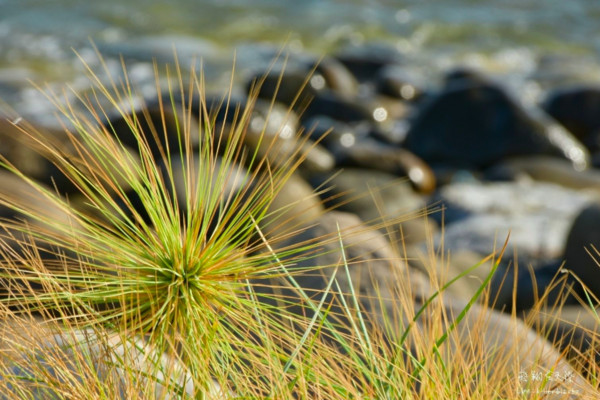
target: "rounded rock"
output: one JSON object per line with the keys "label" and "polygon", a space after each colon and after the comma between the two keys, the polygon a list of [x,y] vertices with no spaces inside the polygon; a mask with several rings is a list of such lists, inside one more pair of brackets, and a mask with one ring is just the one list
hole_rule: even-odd
{"label": "rounded rock", "polygon": [[394,174],[400,177],[406,177],[414,186],[417,191],[421,193],[428,194],[432,193],[436,186],[435,177],[430,167],[418,157],[409,151],[404,149],[383,144],[374,140],[364,139],[355,145],[350,147],[339,146],[338,150],[334,152],[338,160],[338,165],[369,168]]}
{"label": "rounded rock", "polygon": [[534,180],[558,184],[566,188],[600,190],[600,171],[596,169],[588,169],[583,171],[579,171],[574,168],[572,163],[564,159],[546,156],[529,156],[527,157],[514,157],[506,159],[492,167],[493,168],[485,173],[489,176],[497,177],[503,174],[508,177],[512,177],[517,178],[526,176]]}
{"label": "rounded rock", "polygon": [[569,159],[578,170],[585,169],[588,164],[589,155],[585,147],[563,128],[538,109],[523,107],[494,84],[484,84],[448,85],[441,93],[425,103],[407,134],[405,147],[431,164],[439,164],[470,168],[485,168],[509,156],[528,155],[551,155]]}
{"label": "rounded rock", "polygon": [[272,100],[282,103],[287,106],[303,107],[320,93],[328,90],[327,84],[325,79],[321,74],[317,73],[310,74],[310,71],[294,70],[295,71],[270,72],[265,75],[258,75],[250,79],[247,85],[247,93],[253,94],[255,91],[259,98],[271,101]]}
{"label": "rounded rock", "polygon": [[376,122],[378,117],[377,112],[377,106],[356,98],[346,98],[338,96],[333,93],[321,93],[313,98],[302,115],[303,119],[307,119],[319,115],[323,115],[342,122],[351,123],[355,123],[363,121]]}
{"label": "rounded rock", "polygon": [[372,170],[352,168],[346,168],[335,175],[327,174],[315,176],[310,180],[314,187],[319,187],[325,183],[328,189],[321,196],[325,198],[325,205],[341,211],[351,212],[357,215],[363,220],[370,223],[378,223],[383,220],[396,219],[413,211],[419,210],[424,207],[425,203],[421,196],[416,193],[408,181],[386,172]]}
{"label": "rounded rock", "polygon": [[592,151],[600,151],[600,87],[585,87],[577,86],[556,90],[551,92],[544,103],[543,107],[548,113],[565,127],[588,147]]}
{"label": "rounded rock", "polygon": [[321,200],[310,185],[298,174],[295,173],[290,175],[269,205],[266,217],[261,221],[260,226],[262,230],[268,238],[277,238],[314,224],[325,213],[325,209]]}
{"label": "rounded rock", "polygon": [[314,68],[316,73],[323,77],[328,88],[337,93],[338,95],[346,97],[353,97],[357,95],[358,89],[358,82],[352,73],[340,62],[336,59],[331,57],[325,57],[310,68]]}
{"label": "rounded rock", "polygon": [[[592,199],[593,195],[547,183],[528,181],[530,182],[456,183],[442,187],[430,202],[444,207],[445,227],[443,241],[446,250],[469,249],[485,256],[495,249],[501,249],[510,231],[510,238],[504,259],[510,259],[516,249],[521,263],[528,259],[542,260],[560,257],[569,231],[570,222],[585,205]],[[434,243],[441,243],[442,238],[437,237]]]}
{"label": "rounded rock", "polygon": [[[573,272],[589,289],[595,296],[600,297],[600,267],[596,261],[599,259],[596,249],[600,249],[600,204],[596,203],[591,203],[583,209],[575,219],[572,225],[566,241],[564,256],[565,260],[565,264],[564,268]],[[583,294],[584,292],[581,284],[576,284],[574,288],[578,293]]]}
{"label": "rounded rock", "polygon": [[420,100],[424,94],[423,86],[416,78],[412,76],[405,70],[395,66],[393,67],[383,67],[378,73],[375,84],[378,92],[382,94],[406,101],[415,102]]}

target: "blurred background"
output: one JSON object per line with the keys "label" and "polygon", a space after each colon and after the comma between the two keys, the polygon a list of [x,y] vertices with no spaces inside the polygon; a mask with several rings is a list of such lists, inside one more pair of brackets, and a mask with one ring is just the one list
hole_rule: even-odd
{"label": "blurred background", "polygon": [[172,59],[174,45],[184,67],[201,58],[211,87],[227,85],[235,49],[239,79],[262,70],[279,51],[307,54],[315,57],[360,49],[368,53],[397,57],[409,72],[434,85],[442,73],[457,65],[476,67],[504,80],[507,85],[518,88],[523,95],[536,96],[550,84],[599,81],[598,54],[600,47],[600,2],[593,0],[499,0],[486,2],[471,0],[424,1],[420,0],[252,0],[179,0],[170,2],[150,0],[107,0],[94,2],[71,0],[0,0],[0,98],[29,117],[42,118],[53,108],[43,102],[28,81],[60,88],[66,83],[76,88],[85,87],[84,69],[75,52],[95,68],[94,42],[111,68],[118,68],[120,54],[127,60],[132,79],[141,86],[153,80],[152,60],[164,63]]}

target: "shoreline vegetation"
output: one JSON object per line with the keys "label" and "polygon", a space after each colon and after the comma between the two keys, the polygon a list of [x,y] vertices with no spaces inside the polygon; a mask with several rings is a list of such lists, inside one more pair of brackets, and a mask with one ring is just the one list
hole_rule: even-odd
{"label": "shoreline vegetation", "polygon": [[[600,366],[596,359],[595,292],[572,287],[573,273],[555,274],[539,294],[533,276],[535,300],[523,319],[513,284],[522,277],[506,266],[518,267],[518,259],[507,241],[457,271],[450,269],[452,256],[437,242],[430,220],[442,211],[420,207],[411,214],[393,214],[387,210],[388,189],[432,193],[441,180],[421,158],[443,157],[433,145],[423,150],[415,137],[408,137],[408,150],[394,152],[318,118],[323,108],[340,118],[371,118],[383,124],[397,114],[400,101],[386,108],[377,103],[367,112],[352,99],[353,77],[326,57],[302,75],[272,70],[252,81],[243,100],[229,94],[219,98],[207,98],[202,71],[184,74],[181,65],[155,66],[157,97],[149,99],[138,96],[123,65],[122,75],[87,70],[91,86],[88,92],[50,95],[65,129],[51,132],[10,115],[0,125],[24,151],[17,156],[2,156],[0,179],[8,190],[1,193],[0,276],[0,399],[26,399],[181,399],[283,399],[516,398],[531,399],[596,398]],[[561,129],[549,141],[534,118],[515,111],[516,132],[530,127],[520,145],[533,143],[533,154],[554,154],[578,168],[585,168],[587,153]],[[347,166],[374,163],[403,179],[366,182],[362,193],[343,188],[343,171],[323,176],[340,162],[320,146],[337,144]],[[512,114],[514,104],[494,87],[464,72],[448,79],[476,81],[473,93],[496,100]],[[573,291],[590,311],[587,319],[572,326],[561,315],[569,309]],[[409,243],[417,231],[405,232],[411,221],[419,223],[427,247],[421,255]],[[358,216],[341,206],[367,202],[370,212]],[[461,92],[456,85],[443,94],[438,105],[455,99]],[[488,157],[502,158],[519,152],[510,144]],[[492,289],[501,275],[509,289],[507,304],[501,291]],[[313,122],[305,131],[293,123],[299,114]],[[413,99],[418,91],[404,87],[398,94]],[[484,166],[481,153],[465,161]],[[419,116],[413,126],[433,129]],[[322,94],[323,84],[342,95]],[[362,153],[349,143],[354,140],[364,144]],[[425,108],[431,117],[441,111],[432,106]],[[107,83],[98,77],[105,73],[111,78]],[[577,281],[578,288],[591,283]]]}

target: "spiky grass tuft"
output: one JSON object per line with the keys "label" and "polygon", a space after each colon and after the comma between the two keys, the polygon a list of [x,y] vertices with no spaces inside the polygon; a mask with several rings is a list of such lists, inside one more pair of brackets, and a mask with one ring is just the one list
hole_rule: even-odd
{"label": "spiky grass tuft", "polygon": [[[66,120],[65,129],[69,142],[68,150],[62,145],[27,129],[21,129],[33,145],[48,157],[78,190],[85,203],[84,209],[73,208],[68,200],[28,178],[7,162],[3,166],[12,171],[68,216],[63,224],[37,208],[24,206],[7,195],[0,200],[3,205],[25,216],[29,222],[4,222],[6,232],[1,276],[9,295],[1,300],[5,306],[47,313],[52,310],[63,318],[68,316],[83,327],[100,325],[145,339],[156,351],[167,353],[177,358],[191,375],[198,393],[207,390],[214,378],[226,380],[234,373],[238,384],[252,389],[262,379],[260,367],[285,357],[285,350],[294,340],[281,323],[282,315],[276,308],[259,304],[248,282],[254,279],[286,275],[285,268],[277,260],[285,257],[290,263],[299,249],[289,248],[276,254],[266,250],[265,242],[257,233],[272,200],[302,158],[301,153],[273,166],[255,150],[243,146],[254,98],[252,94],[245,109],[235,109],[226,96],[221,106],[235,115],[229,125],[219,124],[216,111],[208,108],[204,95],[204,80],[192,69],[187,86],[177,65],[175,77],[178,87],[169,86],[165,97],[162,92],[157,70],[157,101],[161,117],[173,110],[175,130],[168,131],[163,117],[161,126],[155,126],[145,110],[146,121],[142,121],[134,103],[135,94],[124,65],[120,82],[103,83],[93,71],[88,70],[93,86],[86,98],[76,94],[80,104],[76,106],[56,95],[50,98]],[[107,118],[116,111],[118,117],[124,120],[136,146],[131,153]],[[274,339],[268,357],[264,353],[265,328]],[[21,251],[14,253],[7,240],[21,235]],[[54,260],[43,260],[38,251],[40,247],[51,249]],[[178,175],[183,182],[183,196],[178,196],[175,180]],[[265,136],[260,139],[274,149],[278,144]],[[238,190],[227,190],[232,181],[238,186]],[[170,71],[166,69],[167,83],[172,81]],[[76,109],[83,106],[88,117]],[[16,276],[21,286],[14,286]]]}

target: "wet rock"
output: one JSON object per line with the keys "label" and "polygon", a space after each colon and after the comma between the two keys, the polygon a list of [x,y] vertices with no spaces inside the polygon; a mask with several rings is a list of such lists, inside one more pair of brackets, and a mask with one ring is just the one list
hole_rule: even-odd
{"label": "wet rock", "polygon": [[[595,296],[600,297],[600,280],[598,279],[600,272],[600,267],[596,261],[598,259],[598,255],[595,249],[600,249],[600,206],[596,201],[586,206],[577,216],[572,224],[566,242],[564,254],[565,262],[565,268],[572,271],[588,288]],[[580,284],[576,284],[574,288],[580,295],[585,294]]]}
{"label": "wet rock", "polygon": [[269,139],[275,138],[284,140],[292,138],[297,134],[299,122],[298,116],[294,111],[280,103],[259,99],[249,102],[247,98],[237,97],[225,100],[216,97],[206,100],[207,108],[216,114],[215,119],[216,125],[215,132],[223,136],[223,140],[228,140],[233,134],[233,128],[246,128],[247,132],[240,139],[247,140],[247,144],[257,141],[262,137]]}
{"label": "wet rock", "polygon": [[592,154],[591,164],[592,168],[596,169],[600,169],[600,152],[595,152],[597,153]]}
{"label": "wet rock", "polygon": [[248,128],[243,139],[244,144],[257,153],[258,159],[267,158],[273,166],[289,165],[296,160],[303,160],[299,168],[307,173],[331,171],[335,164],[334,156],[325,148],[307,137],[299,134],[298,125],[298,119],[295,113],[278,104],[270,105],[260,102],[253,108]]}
{"label": "wet rock", "polygon": [[[511,256],[507,250],[488,287],[489,297],[481,296],[479,300],[494,308],[506,312],[528,310],[542,298],[547,304],[554,304],[560,299],[564,298],[572,304],[576,299],[567,296],[565,288],[574,282],[563,274],[558,274],[561,266],[561,261],[552,261],[538,265],[524,262],[524,257],[519,257],[518,262],[519,267],[517,273],[514,262],[506,262]],[[493,263],[490,259],[484,262],[488,256],[494,250],[499,253],[499,248],[489,250],[488,255],[465,248],[454,248],[450,249],[445,245],[441,250],[437,247],[427,246],[413,246],[408,249],[408,260],[410,265],[419,269],[430,276],[431,280],[441,286],[475,266],[468,274],[460,278],[447,288],[444,293],[465,301],[469,301],[475,296],[482,285],[492,271]]]}
{"label": "wet rock", "polygon": [[[319,197],[308,183],[299,174],[295,173],[289,176],[273,198],[266,211],[266,216],[260,221],[259,225],[263,233],[269,238],[277,238],[314,223],[324,212],[324,207]],[[221,190],[222,202],[221,207],[209,223],[208,233],[214,232],[221,217],[237,196],[242,203],[247,201],[247,197],[254,190],[259,190],[257,185],[261,180],[260,176],[253,181],[251,179],[252,174],[243,167],[234,163],[229,166],[227,173],[219,178],[217,171],[224,166],[222,159],[216,159],[214,165],[215,169],[209,175],[216,190]],[[188,208],[189,204],[195,205],[201,199],[196,199],[196,183],[198,179],[199,156],[195,155],[190,170],[196,175],[189,175],[187,183],[183,174],[184,165],[180,157],[173,155],[170,168],[163,160],[158,164],[168,192],[173,190],[176,195],[176,199],[182,218],[187,212],[194,211]],[[151,223],[143,202],[135,192],[129,190],[126,194],[130,205],[121,204],[122,209],[131,217],[135,211],[146,222]],[[271,187],[262,189],[270,191]]]}
{"label": "wet rock", "polygon": [[[201,200],[196,198],[197,182],[206,177],[212,180],[211,184],[221,190],[222,200],[222,206],[226,205],[227,199],[232,199],[249,186],[250,173],[244,168],[234,163],[229,165],[228,172],[219,177],[218,171],[223,168],[223,161],[218,158],[214,161],[214,170],[208,172],[204,169],[199,170],[200,164],[199,154],[194,154],[189,160],[189,165],[186,157],[185,162],[179,154],[171,157],[170,163],[162,159],[158,161],[158,169],[162,177],[167,193],[175,192],[176,197],[172,202],[176,203],[183,221],[183,216],[196,208],[188,209],[189,205],[196,205]],[[127,217],[135,220],[139,218],[147,223],[152,224],[145,204],[140,197],[138,193],[131,189],[126,191],[123,195],[127,198],[127,202],[120,198],[115,201]],[[215,215],[210,222],[208,231],[213,232],[216,226],[219,215]],[[224,209],[219,211],[225,213]]]}
{"label": "wet rock", "polygon": [[[216,92],[208,94],[203,98],[197,95],[192,95],[191,102],[191,106],[192,110],[201,110],[201,107],[205,106],[209,114],[215,114],[215,120],[218,122],[236,122],[240,120],[241,115],[248,106],[248,97],[245,95],[227,92],[220,94]],[[181,96],[177,96],[175,102],[177,104],[181,104]],[[163,98],[163,104],[171,100],[168,98]],[[182,99],[185,104],[191,101],[189,99]],[[256,99],[256,103],[263,100]],[[266,101],[270,104],[272,102]]]}
{"label": "wet rock", "polygon": [[398,146],[402,146],[406,138],[406,136],[410,128],[410,121],[408,116],[407,118],[394,120],[387,124],[383,126],[376,126],[371,132],[371,136],[376,139],[386,143]]}
{"label": "wet rock", "polygon": [[441,260],[437,270],[439,275],[448,281],[463,273],[468,269],[478,265],[477,268],[473,269],[469,274],[463,277],[449,287],[449,291],[457,298],[469,301],[476,295],[491,271],[493,264],[491,260],[484,262],[485,258],[481,254],[465,249],[456,249],[452,252],[448,252],[447,258]]}
{"label": "wet rock", "polygon": [[[526,180],[532,180],[533,178],[529,175],[522,171],[510,165],[510,162],[501,162],[490,167],[485,169],[479,177],[481,180],[493,182],[505,182],[510,181],[514,182]],[[536,156],[532,156],[533,159]]]}
{"label": "wet rock", "polygon": [[382,94],[406,101],[415,102],[419,101],[424,95],[424,91],[422,83],[419,82],[418,79],[412,76],[405,70],[397,66],[388,66],[379,70],[375,82],[377,91]]}
{"label": "wet rock", "polygon": [[[562,253],[570,222],[593,196],[551,184],[535,182],[523,182],[517,183],[499,182],[486,184],[470,183],[456,183],[445,186],[440,189],[436,198],[432,199],[432,203],[445,207],[444,245],[446,250],[469,249],[483,255],[489,254],[492,250],[501,248],[510,231],[509,246],[504,256],[510,258],[516,248],[520,262],[529,259],[545,259],[559,257]],[[438,243],[442,238],[436,238]]]}
{"label": "wet rock", "polygon": [[[410,266],[418,269],[428,276],[431,282],[437,287],[441,287],[471,268],[477,265],[480,265],[471,271],[468,275],[461,277],[444,290],[444,295],[449,295],[453,298],[469,301],[474,297],[490,272],[493,265],[491,261],[483,262],[487,256],[465,249],[456,249],[452,251],[440,251],[435,249],[430,245],[420,246],[416,243],[406,248],[407,254],[407,261]],[[425,239],[429,239],[439,232],[439,229],[431,231]]]}
{"label": "wet rock", "polygon": [[[51,188],[39,183],[29,183],[16,175],[6,171],[0,171],[0,198],[3,204],[0,208],[0,218],[4,220],[26,220],[29,225],[43,227],[51,232],[58,232],[58,226],[66,227],[73,226],[74,222],[72,215],[56,204],[47,197],[55,193]],[[29,213],[42,216],[46,221],[53,222],[47,224],[29,217]],[[14,207],[5,205],[10,204],[20,208],[21,211],[17,211]],[[7,239],[6,232],[2,232],[2,237]]]}
{"label": "wet rock", "polygon": [[331,57],[325,57],[310,68],[315,68],[315,72],[319,75],[323,77],[328,88],[342,97],[353,97],[357,95],[358,91],[358,82],[352,73],[340,62],[336,59]]}
{"label": "wet rock", "polygon": [[299,120],[297,114],[288,107],[278,103],[272,103],[268,101],[258,100],[251,106],[251,114],[248,121],[250,133],[255,135],[262,132],[267,136],[272,137],[279,136],[280,138],[287,139],[293,137],[298,131]]}
{"label": "wet rock", "polygon": [[[550,385],[553,391],[548,390],[543,397],[550,399],[577,399],[587,396],[595,396],[596,389],[574,370],[552,344],[522,322],[508,315],[474,304],[465,317],[456,328],[459,333],[459,338],[445,343],[444,346],[451,346],[454,350],[448,351],[447,362],[452,362],[454,354],[475,349],[482,354],[493,354],[496,360],[502,360],[501,364],[507,366],[507,374],[518,386],[516,392],[526,389],[531,392],[544,391]],[[446,302],[447,313],[455,317],[465,308],[467,302],[457,299]],[[487,370],[490,375],[496,373],[503,367],[499,364]],[[538,376],[544,377],[548,376],[553,381],[537,380]],[[477,344],[473,340],[473,332],[477,332]]]}
{"label": "wet rock", "polygon": [[356,146],[359,141],[369,136],[372,128],[372,125],[365,121],[352,124],[339,121],[324,115],[315,115],[314,117],[305,119],[303,122],[304,129],[309,133],[312,140],[319,140],[335,155],[336,151],[341,147],[347,148]]}
{"label": "wet rock", "polygon": [[[72,142],[62,144],[58,149],[60,156],[49,154],[48,158],[51,162],[48,168],[48,177],[40,180],[45,184],[56,187],[59,193],[67,194],[74,199],[82,193],[80,187],[69,178],[62,170],[67,162],[77,165],[81,173],[85,176],[94,178],[98,185],[102,185],[109,194],[117,191],[116,187],[126,191],[130,188],[133,182],[137,178],[134,171],[138,170],[141,163],[139,153],[128,146],[122,146],[112,142],[112,137],[109,145],[106,141],[96,143],[100,148],[112,145],[110,155],[102,157],[107,165],[100,165],[98,159],[90,154],[97,154],[98,150],[90,148],[88,143],[78,143],[76,147]],[[129,171],[132,176],[123,177],[123,171]],[[96,158],[96,164],[89,162],[92,157]]]}
{"label": "wet rock", "polygon": [[441,164],[467,168],[481,168],[489,166],[509,156],[544,154],[569,159],[577,169],[584,169],[588,164],[589,155],[584,147],[563,128],[537,109],[523,107],[505,93],[501,88],[489,83],[463,85],[449,84],[442,92],[425,103],[416,119],[412,124],[404,143],[405,147],[431,164]]}
{"label": "wet rock", "polygon": [[379,125],[383,125],[390,124],[394,121],[404,119],[410,114],[411,110],[410,106],[405,101],[384,96],[362,96],[357,99],[367,105],[368,109],[372,110],[372,119]]}
{"label": "wet rock", "polygon": [[291,60],[291,67],[287,64],[284,69],[269,71],[265,74],[258,74],[251,78],[247,85],[247,92],[251,93],[255,87],[259,97],[268,100],[274,100],[289,106],[303,107],[320,93],[325,92],[332,93],[339,97],[346,98],[355,97],[358,91],[358,84],[355,78],[346,67],[334,58],[328,57],[318,60],[312,58],[300,57],[300,60]]}
{"label": "wet rock", "polygon": [[247,123],[247,129],[243,138],[243,142],[262,157],[269,156],[269,153],[276,153],[271,158],[272,162],[289,159],[297,148],[296,141],[298,130],[298,118],[296,114],[288,108],[278,103],[270,103],[266,101],[259,100],[250,106],[250,112]]}
{"label": "wet rock", "polygon": [[[367,121],[363,121],[354,123],[344,123],[322,115],[318,115],[303,122],[304,130],[310,134],[311,139],[320,141],[333,155],[338,165],[357,165],[377,169],[378,167],[377,163],[365,164],[354,164],[351,160],[353,154],[361,154],[361,149],[368,147],[368,143],[378,143],[382,149],[398,149],[398,142],[397,138],[390,138],[398,133],[388,129],[382,130],[382,126],[377,126]],[[407,175],[406,171],[402,169],[401,175]],[[390,171],[397,169],[395,166],[390,169],[383,169]],[[365,154],[370,154],[367,148]]]}
{"label": "wet rock", "polygon": [[[198,182],[206,181],[205,176],[206,168],[200,168],[200,159],[198,154],[194,154],[193,158],[190,159],[191,163],[184,162],[181,156],[177,155],[173,156],[169,165],[163,159],[159,163],[159,168],[163,177],[166,181],[166,186],[170,193],[173,188],[176,195],[176,200],[181,212],[188,213],[188,204],[194,205],[199,203],[201,199],[196,198],[197,186]],[[216,159],[208,176],[213,185],[219,190],[224,202],[228,199],[232,199],[248,186],[250,173],[244,168],[234,163],[227,166],[227,170],[224,172],[225,164],[221,159]],[[199,173],[205,173],[200,176]]]}
{"label": "wet rock", "polygon": [[364,139],[354,145],[355,146],[346,147],[340,144],[335,152],[338,165],[343,166],[370,168],[380,171],[387,172],[402,177],[407,177],[419,193],[430,194],[436,187],[435,177],[430,167],[418,157],[405,149],[389,146],[374,140]]}
{"label": "wet rock", "polygon": [[482,174],[478,171],[458,167],[454,167],[446,165],[431,165],[436,181],[438,187],[456,183],[480,183],[484,180]]}
{"label": "wet rock", "polygon": [[435,221],[425,216],[420,212],[416,212],[406,216],[406,219],[402,218],[403,219],[380,230],[390,235],[390,240],[397,239],[399,245],[411,245],[423,243],[424,241],[428,240],[440,231],[440,229]]}
{"label": "wet rock", "polygon": [[[80,143],[76,147],[66,130],[59,130],[33,124],[17,118],[10,119],[0,118],[0,153],[11,165],[15,167],[26,176],[55,189],[62,194],[67,193],[71,194],[79,192],[77,186],[65,175],[61,169],[67,161],[79,166],[85,176],[93,176],[90,166],[85,164],[91,151],[88,144]],[[128,148],[120,148],[113,153],[123,154],[119,158],[122,164],[129,160],[130,166],[139,165],[139,158],[136,152]],[[125,165],[110,165],[106,167],[109,173],[121,187],[127,189],[128,185],[119,173]],[[76,139],[77,132],[71,132]],[[18,121],[17,126],[10,121]]]}
{"label": "wet rock", "polygon": [[312,141],[304,139],[299,143],[300,149],[298,157],[302,158],[302,162],[299,166],[299,170],[305,175],[309,176],[315,173],[322,173],[330,171],[335,167],[335,157],[325,147]]}
{"label": "wet rock", "polygon": [[593,54],[585,55],[581,54],[575,57],[567,53],[554,53],[548,54],[540,55],[535,70],[531,72],[530,77],[541,84],[542,87],[551,89],[568,85],[576,85],[587,84],[590,82],[598,82],[600,78],[598,67],[598,60]]}
{"label": "wet rock", "polygon": [[570,131],[576,137],[593,152],[600,150],[600,87],[582,87],[580,86],[561,89],[551,92],[544,103],[543,108],[554,118]]}

